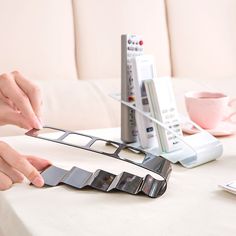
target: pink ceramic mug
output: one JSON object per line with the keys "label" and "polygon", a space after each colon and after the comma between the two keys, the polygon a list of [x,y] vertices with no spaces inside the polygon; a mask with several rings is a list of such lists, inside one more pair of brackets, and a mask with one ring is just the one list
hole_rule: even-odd
{"label": "pink ceramic mug", "polygon": [[230,103],[229,101],[229,97],[226,95],[222,93],[212,92],[195,92],[191,91],[193,92],[187,92],[185,95],[185,100],[187,111],[190,117],[190,119],[200,126],[205,129],[212,129],[216,127],[223,120],[227,120],[229,119],[236,114],[236,112],[230,113],[232,114],[227,114],[229,111],[229,106],[236,100],[232,100]]}

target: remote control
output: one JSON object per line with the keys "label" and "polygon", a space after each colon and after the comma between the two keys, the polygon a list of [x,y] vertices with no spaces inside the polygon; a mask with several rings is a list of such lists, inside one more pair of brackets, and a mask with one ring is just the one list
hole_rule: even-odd
{"label": "remote control", "polygon": [[[143,55],[143,41],[140,36],[127,34],[121,36],[121,99],[126,102],[134,102],[135,97],[134,96],[134,90],[132,70],[131,59],[139,55]],[[126,143],[131,143],[137,141],[137,131],[135,119],[135,111],[121,103],[121,140]]]}
{"label": "remote control", "polygon": [[232,181],[227,183],[221,184],[218,186],[225,190],[231,193],[236,194],[236,181]]}
{"label": "remote control", "polygon": [[[144,81],[148,79],[152,79],[156,73],[154,65],[154,60],[152,56],[146,55],[142,55],[136,57],[132,59],[132,63],[134,83],[135,99],[135,103],[136,107],[143,111],[143,112],[150,113],[150,109],[145,86]],[[138,131],[138,138],[141,148],[147,149],[159,146],[153,122],[151,120],[136,112],[135,116],[136,120],[136,123]]]}
{"label": "remote control", "polygon": [[[180,136],[183,136],[182,132],[176,106],[175,99],[172,87],[171,78],[167,77],[159,77],[152,80],[146,80],[145,83],[147,93],[150,106],[151,113],[154,118],[161,122]],[[160,125],[155,124],[156,129],[159,133],[161,145],[164,152],[171,152],[182,148],[182,145],[180,141],[176,136],[169,131],[164,128],[159,126]]]}

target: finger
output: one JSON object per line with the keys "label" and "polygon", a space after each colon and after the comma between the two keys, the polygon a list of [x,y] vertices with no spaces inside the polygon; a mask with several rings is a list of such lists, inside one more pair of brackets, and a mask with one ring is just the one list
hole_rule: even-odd
{"label": "finger", "polygon": [[33,128],[33,127],[29,125],[28,121],[26,119],[22,114],[16,111],[13,111],[13,112],[9,114],[8,119],[8,123],[11,124],[15,125],[28,130],[32,128]]}
{"label": "finger", "polygon": [[7,144],[2,142],[0,142],[0,154],[3,159],[11,166],[20,172],[27,178],[36,186],[38,187],[42,187],[44,185],[44,181],[42,177],[35,167],[32,165],[30,163],[26,158],[18,153]]}
{"label": "finger", "polygon": [[0,190],[5,190],[9,189],[12,185],[13,184],[11,179],[6,175],[4,173],[0,172]]}
{"label": "finger", "polygon": [[42,114],[41,115],[42,103],[42,97],[40,88],[31,81],[28,80],[23,77],[18,71],[16,71],[12,72],[13,75],[17,84],[28,97],[32,106],[33,109],[37,117],[40,119]]}
{"label": "finger", "polygon": [[26,119],[22,114],[5,104],[1,104],[0,122],[2,125],[7,124],[11,124],[16,125],[20,127],[25,129],[29,129],[33,128],[33,127],[29,125],[28,121]]}
{"label": "finger", "polygon": [[27,119],[28,123],[34,128],[39,129],[43,128],[42,127],[35,114],[33,110],[30,102],[29,99],[25,93],[19,88],[14,79],[12,75],[11,75],[4,74],[0,76],[0,89],[2,93],[4,96],[9,98],[17,107],[21,112],[23,116]]}
{"label": "finger", "polygon": [[1,158],[0,159],[0,172],[4,173],[6,175],[11,179],[13,183],[19,183],[23,181],[24,179],[23,175],[21,173],[14,169]]}
{"label": "finger", "polygon": [[0,100],[3,102],[7,104],[14,109],[15,109],[14,104],[11,100],[3,95],[1,91],[0,92]]}
{"label": "finger", "polygon": [[4,102],[6,102],[7,98],[3,95],[1,91],[0,92],[0,99]]}
{"label": "finger", "polygon": [[53,164],[49,161],[41,158],[30,156],[25,156],[28,161],[38,170],[40,171],[43,170],[49,166]]}

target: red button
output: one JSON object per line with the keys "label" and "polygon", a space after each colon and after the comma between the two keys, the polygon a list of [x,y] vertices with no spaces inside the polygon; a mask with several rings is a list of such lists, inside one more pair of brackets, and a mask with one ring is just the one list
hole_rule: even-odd
{"label": "red button", "polygon": [[141,39],[139,42],[139,45],[143,46],[141,45],[143,45],[143,41]]}
{"label": "red button", "polygon": [[135,101],[135,97],[133,96],[129,96],[128,99],[129,102],[131,102]]}

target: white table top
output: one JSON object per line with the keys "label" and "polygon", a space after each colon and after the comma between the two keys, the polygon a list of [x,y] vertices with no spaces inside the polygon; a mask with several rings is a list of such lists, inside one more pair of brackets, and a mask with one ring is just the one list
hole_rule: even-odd
{"label": "white table top", "polygon": [[[17,184],[8,191],[0,192],[0,236],[35,235],[39,236],[50,235],[110,235],[145,235],[176,236],[207,235],[220,236],[225,235],[230,236],[236,235],[236,196],[220,189],[217,185],[232,180],[236,180],[236,136],[221,138],[224,146],[224,154],[220,159],[192,169],[186,169],[179,165],[173,165],[173,170],[170,177],[166,193],[159,198],[153,199],[139,195],[135,196],[120,192],[106,193],[91,189],[81,190],[75,190],[66,186],[38,189],[29,185],[27,181],[22,184]],[[72,148],[25,136],[2,138],[22,153],[37,155],[49,159],[57,166],[69,169],[74,165],[88,170],[92,170],[98,167],[117,173],[125,169],[140,172],[134,166],[130,167],[118,161],[114,164],[114,160],[89,153],[78,149]],[[187,80],[173,80],[178,107],[182,112],[184,107],[183,98],[183,93],[189,90],[216,90],[225,92],[235,98],[235,90],[236,80],[233,78],[225,80],[213,80],[200,84]],[[112,139],[119,137],[119,129],[89,131],[91,135]]]}
{"label": "white table top", "polygon": [[[8,191],[0,192],[0,236],[36,235],[40,236],[49,235],[84,235],[143,235],[182,235],[221,235],[236,235],[236,196],[219,189],[217,184],[231,180],[236,179],[236,137],[232,136],[221,139],[225,149],[223,157],[216,161],[191,169],[186,169],[178,165],[173,165],[173,170],[169,180],[166,193],[159,198],[153,199],[141,195],[135,196],[120,192],[106,193],[90,189],[78,190],[65,186],[39,189],[29,185],[27,181],[22,184],[17,184]],[[73,148],[25,136],[2,138],[18,150],[26,154],[34,154],[51,160],[55,165],[69,169],[74,165],[86,169],[95,169],[99,166],[117,173],[124,169],[133,171],[135,167],[126,165],[118,160],[114,166],[114,160],[103,158],[96,154]],[[91,135],[112,139],[119,137],[119,129],[89,131]]]}

